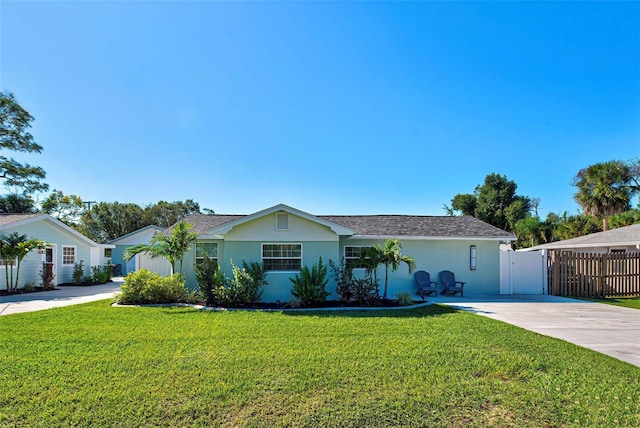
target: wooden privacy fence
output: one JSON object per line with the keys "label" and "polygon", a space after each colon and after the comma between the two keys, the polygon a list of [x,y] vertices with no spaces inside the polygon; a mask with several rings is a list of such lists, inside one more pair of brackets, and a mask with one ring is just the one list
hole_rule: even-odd
{"label": "wooden privacy fence", "polygon": [[562,251],[550,251],[547,257],[547,269],[549,289],[549,294],[570,297],[592,297],[599,298],[640,296],[640,252],[599,254]]}

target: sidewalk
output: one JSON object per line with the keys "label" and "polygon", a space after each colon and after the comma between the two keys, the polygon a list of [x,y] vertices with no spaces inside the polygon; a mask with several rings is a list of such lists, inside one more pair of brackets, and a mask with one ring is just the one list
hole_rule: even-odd
{"label": "sidewalk", "polygon": [[33,293],[5,296],[0,296],[0,315],[5,315],[42,310],[58,307],[66,306],[111,298],[118,292],[122,283],[122,278],[113,278],[113,282],[105,284],[89,286],[61,286],[55,290]]}

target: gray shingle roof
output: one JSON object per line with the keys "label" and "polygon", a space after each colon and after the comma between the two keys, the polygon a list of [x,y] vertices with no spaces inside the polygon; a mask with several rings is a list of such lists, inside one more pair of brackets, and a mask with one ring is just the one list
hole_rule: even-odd
{"label": "gray shingle roof", "polygon": [[[515,240],[514,235],[475,218],[471,216],[423,216],[401,215],[360,215],[342,216],[322,215],[317,217],[354,230],[356,235],[365,236],[433,237],[459,238],[464,237],[489,238],[509,240]],[[192,215],[184,219],[194,225],[194,231],[200,234],[205,234],[210,229],[247,216],[243,215],[215,215]]]}
{"label": "gray shingle roof", "polygon": [[544,244],[529,248],[530,250],[539,249],[551,249],[574,248],[589,248],[608,247],[617,245],[624,246],[640,245],[640,224],[636,224],[628,226],[591,234],[580,237]]}
{"label": "gray shingle roof", "polygon": [[0,225],[3,226],[11,224],[19,221],[38,216],[42,216],[42,213],[36,213],[34,214],[0,214]]}

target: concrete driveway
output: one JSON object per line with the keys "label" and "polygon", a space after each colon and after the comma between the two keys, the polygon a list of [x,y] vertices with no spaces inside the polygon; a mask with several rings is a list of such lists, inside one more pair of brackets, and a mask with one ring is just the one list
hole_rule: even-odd
{"label": "concrete driveway", "polygon": [[118,292],[122,283],[122,278],[114,278],[113,282],[105,284],[89,286],[60,286],[59,289],[49,291],[7,296],[0,296],[0,315],[6,315],[25,312],[30,312],[58,307],[84,303],[99,300],[111,298]]}
{"label": "concrete driveway", "polygon": [[446,304],[452,307],[505,322],[548,336],[564,340],[599,352],[640,367],[640,310],[553,296],[540,295],[530,296],[500,296],[442,297],[431,299],[436,303]]}

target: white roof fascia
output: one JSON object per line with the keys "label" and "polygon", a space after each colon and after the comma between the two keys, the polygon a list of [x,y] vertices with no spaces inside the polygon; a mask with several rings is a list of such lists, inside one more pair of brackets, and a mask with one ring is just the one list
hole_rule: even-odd
{"label": "white roof fascia", "polygon": [[255,213],[251,214],[239,219],[229,222],[217,227],[213,228],[208,231],[208,235],[224,235],[236,226],[276,212],[284,211],[312,222],[325,226],[329,228],[338,235],[343,235],[350,236],[354,234],[353,230],[340,225],[336,223],[325,220],[305,212],[296,209],[283,204],[279,204],[277,205]]}
{"label": "white roof fascia", "polygon": [[124,235],[109,241],[106,242],[110,244],[116,242],[122,239],[130,237],[138,233],[145,231],[149,229],[154,229],[161,232],[165,230],[165,229],[159,226],[155,225],[149,225],[144,227]]}
{"label": "white roof fascia", "polygon": [[585,248],[613,248],[623,246],[636,246],[640,245],[639,241],[623,241],[619,242],[597,242],[578,244],[570,244],[570,243],[561,245],[545,244],[538,246],[532,247],[524,250],[536,250],[547,249],[551,250],[560,249]]}
{"label": "white roof fascia", "polygon": [[109,248],[115,248],[115,245],[103,244],[99,244],[71,228],[54,217],[47,214],[42,214],[42,215],[31,217],[21,220],[5,225],[5,227],[9,226],[9,227],[13,228],[32,223],[38,221],[42,220],[47,221],[51,223],[55,226],[62,230],[87,243],[90,247]]}
{"label": "white roof fascia", "polygon": [[365,239],[376,240],[396,239],[405,240],[478,240],[501,241],[516,241],[516,236],[514,235],[509,237],[505,236],[501,237],[497,236],[413,236],[391,235],[354,235],[345,239],[360,239],[367,240]]}

